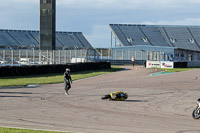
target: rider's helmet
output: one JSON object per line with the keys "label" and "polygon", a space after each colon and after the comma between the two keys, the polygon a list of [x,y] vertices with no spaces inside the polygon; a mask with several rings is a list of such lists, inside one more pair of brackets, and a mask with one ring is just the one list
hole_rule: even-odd
{"label": "rider's helmet", "polygon": [[69,67],[68,69],[67,67],[66,72],[68,72],[69,74],[70,70]]}

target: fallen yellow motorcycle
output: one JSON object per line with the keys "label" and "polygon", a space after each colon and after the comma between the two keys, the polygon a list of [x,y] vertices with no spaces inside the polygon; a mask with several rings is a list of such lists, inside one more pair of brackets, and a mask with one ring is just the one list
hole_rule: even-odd
{"label": "fallen yellow motorcycle", "polygon": [[128,98],[128,94],[126,92],[120,91],[115,91],[117,92],[112,92],[109,94],[107,94],[101,97],[101,99],[105,100],[106,99],[118,101],[122,101],[127,99]]}

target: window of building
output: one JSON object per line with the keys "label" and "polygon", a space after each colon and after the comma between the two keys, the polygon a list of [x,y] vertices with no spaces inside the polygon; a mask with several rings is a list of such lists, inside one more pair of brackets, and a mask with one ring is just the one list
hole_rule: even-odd
{"label": "window of building", "polygon": [[200,60],[200,54],[198,54],[197,59],[198,60]]}
{"label": "window of building", "polygon": [[188,56],[188,60],[190,61],[194,60],[192,58],[192,55],[190,53]]}
{"label": "window of building", "polygon": [[47,3],[47,0],[43,0],[43,3]]}
{"label": "window of building", "polygon": [[42,9],[41,12],[41,16],[46,16],[50,15],[50,10],[48,9]]}
{"label": "window of building", "polygon": [[52,1],[50,0],[44,0],[41,2],[46,3],[52,3]]}
{"label": "window of building", "polygon": [[47,3],[53,3],[51,1],[53,0],[47,0]]}
{"label": "window of building", "polygon": [[181,54],[181,57],[184,57],[184,54]]}

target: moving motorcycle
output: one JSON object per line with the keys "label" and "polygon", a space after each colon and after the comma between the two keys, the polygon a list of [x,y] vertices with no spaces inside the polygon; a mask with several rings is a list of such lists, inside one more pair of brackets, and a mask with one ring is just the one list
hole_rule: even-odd
{"label": "moving motorcycle", "polygon": [[197,106],[194,110],[192,114],[192,117],[195,119],[199,119],[200,117],[200,97],[197,101]]}
{"label": "moving motorcycle", "polygon": [[128,98],[128,94],[125,92],[119,91],[115,91],[117,92],[112,92],[109,94],[107,94],[101,97],[101,99],[106,99],[120,101],[126,100]]}

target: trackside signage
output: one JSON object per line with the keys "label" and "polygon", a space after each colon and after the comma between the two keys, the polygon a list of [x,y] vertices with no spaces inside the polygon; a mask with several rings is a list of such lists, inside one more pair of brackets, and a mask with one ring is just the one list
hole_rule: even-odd
{"label": "trackside signage", "polygon": [[146,63],[146,67],[149,68],[161,68],[161,62],[159,61],[147,61]]}
{"label": "trackside signage", "polygon": [[174,68],[174,63],[172,62],[161,61],[161,68]]}

